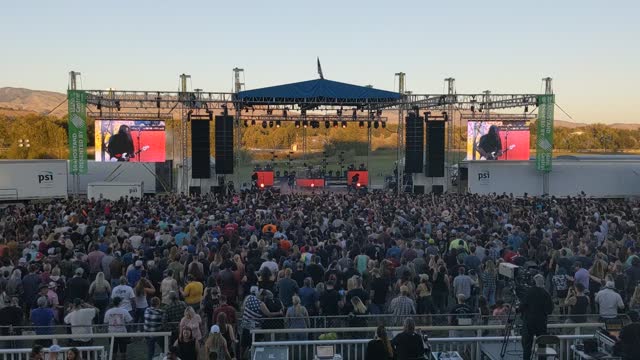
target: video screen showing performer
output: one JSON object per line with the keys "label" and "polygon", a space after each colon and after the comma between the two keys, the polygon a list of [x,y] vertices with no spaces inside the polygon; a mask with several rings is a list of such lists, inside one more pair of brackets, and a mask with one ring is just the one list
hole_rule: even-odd
{"label": "video screen showing performer", "polygon": [[529,160],[530,152],[529,153],[530,135],[529,127],[524,121],[520,122],[486,121],[469,121],[467,124],[468,128],[467,135],[467,160]]}
{"label": "video screen showing performer", "polygon": [[164,162],[166,157],[165,150],[165,121],[134,120],[136,121],[125,120],[117,120],[101,119],[96,121],[95,130],[95,161],[101,161],[124,162]]}

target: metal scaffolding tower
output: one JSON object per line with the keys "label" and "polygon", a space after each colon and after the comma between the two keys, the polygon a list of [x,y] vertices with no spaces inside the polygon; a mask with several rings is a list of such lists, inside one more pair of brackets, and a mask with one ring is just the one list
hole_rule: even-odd
{"label": "metal scaffolding tower", "polygon": [[400,193],[404,187],[403,183],[404,181],[404,159],[405,155],[404,132],[404,114],[406,109],[408,108],[404,101],[406,95],[405,82],[406,73],[402,72],[399,72],[394,75],[398,78],[398,91],[401,97],[402,103],[398,107],[397,144],[396,172],[397,192]]}
{"label": "metal scaffolding tower", "polygon": [[[449,121],[445,122],[446,130],[445,161],[445,184],[444,189],[446,191],[451,183],[450,179],[452,178],[453,164],[458,162],[457,155],[453,154],[455,144],[454,139],[455,117],[454,111],[455,109],[455,104],[450,104],[447,108]],[[443,79],[447,85],[447,95],[451,96],[455,95],[455,79],[451,77]]]}
{"label": "metal scaffolding tower", "polygon": [[189,115],[191,105],[191,101],[187,101],[188,97],[187,80],[191,78],[191,75],[181,74],[180,77],[180,92],[182,100],[181,136],[181,147],[182,183],[179,191],[184,194],[188,194],[189,188],[189,181],[188,150]]}

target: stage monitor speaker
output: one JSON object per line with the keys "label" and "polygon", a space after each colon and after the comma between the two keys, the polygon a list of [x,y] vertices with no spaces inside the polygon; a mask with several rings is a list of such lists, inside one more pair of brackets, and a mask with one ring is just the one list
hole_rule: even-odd
{"label": "stage monitor speaker", "polygon": [[210,164],[210,122],[206,120],[195,120],[191,122],[191,129],[192,163],[191,174],[193,179],[208,179],[211,177]]}
{"label": "stage monitor speaker", "polygon": [[432,193],[438,195],[443,194],[444,190],[444,186],[442,185],[433,185],[432,188]]}
{"label": "stage monitor speaker", "polygon": [[234,166],[234,142],[233,116],[215,116],[215,168],[216,174],[233,174]]}
{"label": "stage monitor speaker", "polygon": [[189,189],[189,194],[192,195],[199,195],[201,193],[201,189],[200,186],[190,186]]}
{"label": "stage monitor speaker", "polygon": [[424,194],[425,190],[425,186],[423,185],[414,185],[413,188],[413,193],[416,194]]}
{"label": "stage monitor speaker", "polygon": [[425,175],[428,177],[445,177],[445,121],[431,121],[427,123],[427,162]]}
{"label": "stage monitor speaker", "polygon": [[423,172],[424,166],[423,155],[424,157],[424,119],[411,112],[406,119],[405,145],[406,143],[405,162],[405,173],[409,174],[412,173],[419,173]]}

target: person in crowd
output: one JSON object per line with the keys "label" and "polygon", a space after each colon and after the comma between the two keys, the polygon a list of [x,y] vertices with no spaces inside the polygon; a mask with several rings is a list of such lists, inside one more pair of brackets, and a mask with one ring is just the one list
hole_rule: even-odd
{"label": "person in crowd", "polygon": [[404,330],[392,339],[393,351],[396,360],[409,360],[422,359],[425,353],[423,337],[415,332],[415,321],[411,318],[406,318],[404,321]]}
{"label": "person in crowd", "polygon": [[172,334],[171,339],[172,344],[176,340],[180,333],[175,325],[180,323],[185,313],[187,306],[184,302],[180,300],[177,293],[172,290],[169,295],[169,304],[164,307],[164,317],[165,331],[171,331]]}
{"label": "person in crowd", "polygon": [[595,301],[598,306],[599,311],[599,315],[601,319],[608,319],[617,318],[620,310],[623,310],[625,306],[621,296],[615,290],[615,285],[612,281],[608,281],[605,285],[605,287],[595,295]]}
{"label": "person in crowd", "polygon": [[569,289],[565,303],[569,308],[570,321],[578,323],[586,322],[586,315],[588,312],[590,300],[589,297],[584,294],[585,289],[583,283],[575,283],[574,286]]}
{"label": "person in crowd", "polygon": [[100,311],[97,318],[97,323],[102,323],[106,310],[109,304],[110,296],[112,289],[103,272],[97,272],[95,279],[90,285],[89,290],[89,296],[93,301],[94,306]]}
{"label": "person in crowd", "polygon": [[136,317],[135,316],[135,293],[132,287],[128,285],[128,281],[126,277],[122,276],[119,281],[119,285],[114,287],[112,290],[111,297],[112,301],[116,298],[120,299],[118,307],[122,308],[129,312],[132,318]]}
{"label": "person in crowd", "polygon": [[416,314],[416,309],[414,301],[409,297],[409,290],[407,286],[401,286],[399,296],[393,299],[390,304],[391,314],[397,317],[404,317]]}
{"label": "person in crowd", "polygon": [[193,338],[192,333],[190,328],[184,328],[175,342],[173,346],[175,350],[176,355],[183,359],[198,359],[198,353],[196,344],[196,340]]}
{"label": "person in crowd", "polygon": [[79,349],[75,347],[71,347],[73,348],[68,349],[66,353],[66,360],[82,360],[82,358]]}
{"label": "person in crowd", "polygon": [[91,336],[93,333],[93,324],[95,319],[101,311],[95,307],[83,302],[81,299],[77,298],[73,300],[73,304],[68,314],[64,318],[64,323],[71,325],[71,333],[75,335],[85,335],[74,338],[69,341],[69,346],[90,346],[93,344],[93,340]]}
{"label": "person in crowd", "polygon": [[147,298],[155,294],[155,289],[152,283],[147,279],[146,275],[146,271],[142,271],[142,275],[136,284],[133,290],[135,297],[134,299],[135,303],[135,310],[134,323],[141,324],[145,322],[145,312],[149,305]]}
{"label": "person in crowd", "polygon": [[65,297],[71,301],[77,298],[81,299],[83,301],[87,301],[89,292],[90,284],[88,280],[84,276],[85,273],[83,267],[79,267],[75,270],[73,278],[69,279],[66,285],[67,293]]}
{"label": "person in crowd", "polygon": [[202,340],[203,336],[201,329],[203,325],[201,318],[195,311],[192,307],[189,306],[185,309],[183,318],[180,321],[178,329],[179,334],[183,329],[188,328],[191,330],[192,335],[196,341],[196,345],[199,345],[200,341]]}
{"label": "person in crowd", "polygon": [[[153,297],[151,300],[151,306],[145,308],[144,317],[144,332],[150,333],[153,332],[161,332],[163,329],[163,325],[164,311],[160,308],[161,300],[157,297]],[[147,343],[147,357],[149,360],[153,359],[155,352],[155,348],[156,342],[162,350],[164,346],[164,337],[149,337],[146,339]]]}
{"label": "person in crowd", "polygon": [[[307,310],[301,303],[301,299],[296,294],[292,298],[292,305],[287,309],[286,314],[287,324],[287,328],[294,329],[302,329],[309,328],[309,314]],[[308,334],[301,332],[294,332],[289,334],[290,340],[294,341],[298,340],[299,341],[308,340]]]}
{"label": "person in crowd", "polygon": [[279,298],[283,305],[288,308],[292,305],[292,300],[293,296],[297,294],[299,290],[298,284],[291,278],[292,273],[291,269],[284,269],[284,277],[277,282],[276,287]]}
{"label": "person in crowd", "polygon": [[227,345],[226,341],[220,332],[220,329],[218,325],[213,325],[210,330],[210,333],[205,342],[204,349],[204,355],[206,359],[223,360],[230,360],[231,358]]}
{"label": "person in crowd", "polygon": [[[104,323],[108,325],[108,331],[111,333],[127,333],[127,329],[126,324],[133,321],[130,310],[123,306],[122,298],[116,296],[112,300],[112,307],[105,312]],[[113,351],[116,359],[126,360],[127,348],[130,339],[125,337],[114,337]],[[125,284],[126,286],[126,278],[124,278]]]}
{"label": "person in crowd", "polygon": [[228,322],[226,314],[223,312],[221,312],[216,319],[216,323],[219,327],[222,335],[225,339],[227,343],[228,350],[232,358],[235,357],[237,341],[233,325]]}
{"label": "person in crowd", "polygon": [[184,288],[182,292],[182,296],[183,296],[187,305],[191,307],[196,311],[199,311],[201,301],[203,296],[204,290],[203,284],[190,274],[188,277],[188,284]]}
{"label": "person in crowd", "polygon": [[369,341],[366,349],[365,356],[365,360],[390,360],[394,359],[394,352],[392,344],[388,337],[385,327],[381,325],[377,327],[375,336],[373,340]]}
{"label": "person in crowd", "polygon": [[166,276],[162,281],[160,287],[160,291],[162,295],[162,305],[169,305],[170,303],[169,295],[172,291],[178,293],[179,289],[178,283],[174,277],[173,270],[168,269]]}
{"label": "person in crowd", "polygon": [[491,306],[495,305],[496,298],[497,282],[497,273],[494,261],[490,259],[484,263],[484,267],[483,271],[481,275],[482,289],[482,296],[488,301],[488,305]]}
{"label": "person in crowd", "polygon": [[[52,309],[48,307],[48,301],[46,297],[40,296],[36,302],[37,308],[32,309],[30,315],[32,325],[34,326],[36,335],[49,335],[53,334],[53,328],[55,315]],[[40,340],[36,340],[36,343],[43,346],[50,346],[53,342],[49,339],[42,339]]]}
{"label": "person in crowd", "polygon": [[523,358],[528,360],[531,356],[531,351],[534,337],[547,334],[547,318],[553,311],[553,303],[549,294],[545,289],[545,280],[543,275],[538,274],[534,276],[535,286],[529,288],[522,300],[520,307],[523,323],[522,338]]}

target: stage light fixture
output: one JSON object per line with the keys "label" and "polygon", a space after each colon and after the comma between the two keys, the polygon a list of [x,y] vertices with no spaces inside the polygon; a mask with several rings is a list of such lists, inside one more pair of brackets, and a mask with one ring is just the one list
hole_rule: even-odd
{"label": "stage light fixture", "polygon": [[448,115],[448,113],[446,112],[442,112],[443,117],[445,122],[449,120]]}
{"label": "stage light fixture", "polygon": [[268,124],[269,126],[269,128],[273,128],[274,124],[274,121],[270,120]]}
{"label": "stage light fixture", "polygon": [[471,105],[471,109],[470,107],[471,112],[475,112],[475,106],[473,105]]}
{"label": "stage light fixture", "polygon": [[315,187],[315,183],[311,183],[311,185],[310,185],[312,188]]}
{"label": "stage light fixture", "polygon": [[325,123],[325,128],[328,128],[326,129],[330,128],[331,124],[330,121],[326,120]]}
{"label": "stage light fixture", "polygon": [[357,110],[355,107],[352,111],[352,119],[355,120],[357,119]]}
{"label": "stage light fixture", "polygon": [[119,100],[116,100],[115,103],[117,110],[118,111],[122,110],[121,109],[121,105]]}
{"label": "stage light fixture", "polygon": [[342,121],[342,128],[346,128],[347,126],[347,122],[346,121]]}
{"label": "stage light fixture", "polygon": [[384,112],[380,109],[378,109],[377,111],[377,115],[379,118],[382,114]]}
{"label": "stage light fixture", "polygon": [[288,108],[284,108],[286,109],[283,109],[283,117],[286,119],[288,115],[287,112]]}
{"label": "stage light fixture", "polygon": [[302,122],[304,128],[307,128],[308,126],[308,120],[307,122],[306,120]]}
{"label": "stage light fixture", "polygon": [[342,116],[342,114],[343,110],[341,109],[339,109],[335,112],[337,112],[337,116]]}
{"label": "stage light fixture", "polygon": [[525,106],[524,108],[524,112],[527,113],[528,113],[528,106]]}
{"label": "stage light fixture", "polygon": [[264,188],[265,186],[264,182],[263,184],[262,182],[260,185],[261,188]]}
{"label": "stage light fixture", "polygon": [[374,128],[377,129],[379,128],[379,121],[375,120],[377,121],[374,121]]}
{"label": "stage light fixture", "polygon": [[102,106],[101,107],[101,103],[102,102],[98,101],[97,106],[97,110],[101,110]]}
{"label": "stage light fixture", "polygon": [[359,128],[364,128],[364,121],[360,120],[362,121],[359,121]]}
{"label": "stage light fixture", "polygon": [[262,124],[262,128],[266,129],[267,127],[267,121],[263,121]]}
{"label": "stage light fixture", "polygon": [[361,187],[361,183],[358,182],[356,185],[357,187]]}
{"label": "stage light fixture", "polygon": [[295,126],[296,128],[300,128],[300,121],[296,120],[295,122]]}
{"label": "stage light fixture", "polygon": [[367,128],[371,128],[372,124],[372,122],[371,121],[367,121]]}
{"label": "stage light fixture", "polygon": [[272,115],[273,111],[273,110],[268,108],[266,111],[267,113],[267,115]]}
{"label": "stage light fixture", "polygon": [[279,120],[277,121],[276,122],[276,127],[279,128],[281,127],[281,121]]}
{"label": "stage light fixture", "polygon": [[334,128],[338,128],[339,126],[338,121],[336,120],[333,121],[333,126]]}
{"label": "stage light fixture", "polygon": [[247,127],[249,126],[248,121],[249,120],[244,120],[244,126]]}
{"label": "stage light fixture", "polygon": [[306,109],[302,109],[301,112],[301,116],[304,116],[302,117],[306,116]]}
{"label": "stage light fixture", "polygon": [[383,121],[381,123],[382,128],[386,128],[386,123],[387,122]]}
{"label": "stage light fixture", "polygon": [[254,119],[251,120],[251,125],[254,126],[256,125],[256,120]]}

